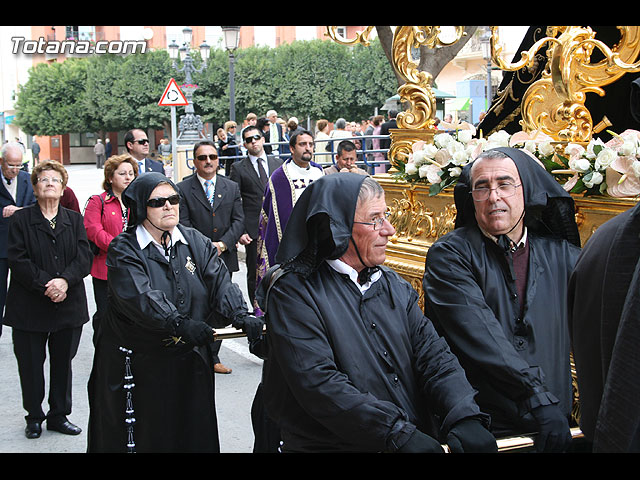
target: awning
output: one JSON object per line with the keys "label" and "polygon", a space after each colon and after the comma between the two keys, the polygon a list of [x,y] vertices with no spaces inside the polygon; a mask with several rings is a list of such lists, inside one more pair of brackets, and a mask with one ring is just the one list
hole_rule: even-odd
{"label": "awning", "polygon": [[467,97],[458,97],[450,100],[447,104],[447,110],[453,110],[457,111],[470,109],[471,102],[471,98]]}

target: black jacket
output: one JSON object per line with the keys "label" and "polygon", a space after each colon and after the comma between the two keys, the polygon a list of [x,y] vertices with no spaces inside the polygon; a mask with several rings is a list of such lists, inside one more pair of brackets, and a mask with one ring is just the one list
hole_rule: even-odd
{"label": "black jacket", "polygon": [[440,334],[444,336],[463,366],[471,383],[479,392],[477,400],[483,411],[492,415],[492,424],[508,431],[523,433],[535,425],[528,412],[536,406],[559,402],[562,411],[569,416],[572,404],[572,394],[569,358],[570,342],[567,321],[568,317],[566,300],[569,277],[580,250],[564,241],[529,234],[529,267],[526,294],[526,306],[522,317],[509,255],[483,234],[478,227],[469,226],[455,230],[435,243],[428,252],[423,283],[425,291],[425,313],[433,322]]}
{"label": "black jacket", "polygon": [[578,384],[580,407],[580,426],[586,437],[593,442],[594,452],[640,452],[640,409],[637,402],[640,386],[637,381],[630,381],[640,376],[640,362],[637,355],[639,332],[638,311],[638,284],[640,277],[640,204],[601,225],[586,243],[571,278],[569,289],[570,329]]}
{"label": "black jacket", "polygon": [[[26,331],[47,332],[83,325],[89,320],[85,288],[83,280],[90,272],[92,257],[90,252],[82,217],[79,213],[60,207],[57,216],[56,228],[52,229],[37,203],[14,212],[9,224],[8,261],[11,272],[11,279],[7,297],[4,324]],[[59,303],[54,303],[44,295],[45,285],[48,281],[57,277],[65,278],[69,285],[66,299]]]}
{"label": "black jacket", "polygon": [[[255,240],[258,238],[258,229],[260,216],[265,190],[262,186],[260,179],[249,158],[245,158],[234,163],[231,168],[230,178],[237,183],[240,189],[244,214],[245,230],[243,233],[248,233],[251,238]],[[267,160],[269,168],[268,175],[277,169],[283,162],[274,156],[268,155]]]}
{"label": "black jacket", "polygon": [[495,243],[480,231],[475,218],[474,202],[471,196],[471,164],[465,166],[453,193],[457,212],[455,230],[437,240],[427,252],[423,282],[426,313],[457,355],[472,384],[479,391],[478,402],[482,410],[492,415],[492,427],[501,434],[522,433],[536,427],[529,410],[541,405],[557,404],[568,417],[572,403],[567,298],[569,277],[580,251],[573,199],[535,159],[518,149],[496,149],[512,158],[520,175],[524,200],[529,254],[523,314],[517,292],[512,252],[502,246],[506,236],[502,234]]}
{"label": "black jacket", "polygon": [[207,199],[203,187],[195,174],[177,184],[182,194],[180,205],[180,224],[195,228],[214,242],[222,241],[228,249],[222,253],[221,257],[230,272],[235,272],[239,270],[236,243],[244,231],[244,216],[239,188],[236,183],[221,175],[217,175],[214,196],[214,203],[212,207]]}
{"label": "black jacket", "polygon": [[[226,267],[218,256],[215,248],[209,239],[193,228],[177,225],[187,241],[188,246],[179,243],[173,247],[171,263],[151,244],[141,250],[134,229],[117,236],[110,244],[107,257],[109,292],[109,305],[103,330],[113,343],[124,345],[136,351],[166,351],[164,340],[170,337],[175,320],[181,316],[205,322],[215,328],[227,326],[239,315],[247,315],[247,308],[242,293],[238,286],[230,281]],[[185,345],[184,348],[191,349],[193,345]]]}

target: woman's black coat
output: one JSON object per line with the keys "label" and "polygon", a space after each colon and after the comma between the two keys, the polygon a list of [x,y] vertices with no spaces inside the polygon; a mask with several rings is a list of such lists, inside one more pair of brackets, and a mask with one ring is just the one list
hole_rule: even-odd
{"label": "woman's black coat", "polygon": [[[83,280],[90,272],[92,258],[83,222],[83,217],[78,213],[60,206],[57,217],[56,228],[52,229],[37,203],[15,212],[10,220],[8,238],[8,261],[11,273],[4,318],[4,324],[20,330],[36,332],[49,332],[84,325],[89,319],[85,288]],[[44,294],[46,283],[54,278],[65,278],[69,285],[66,299],[59,303],[54,303]]]}

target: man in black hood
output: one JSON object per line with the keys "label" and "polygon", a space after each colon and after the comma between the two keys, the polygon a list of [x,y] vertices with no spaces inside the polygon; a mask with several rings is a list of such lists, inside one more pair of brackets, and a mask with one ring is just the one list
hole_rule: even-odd
{"label": "man in black hood", "polygon": [[455,229],[435,242],[428,251],[423,281],[426,313],[457,355],[471,383],[479,392],[477,400],[482,410],[491,415],[493,435],[499,436],[537,432],[536,447],[537,451],[565,451],[571,439],[568,421],[572,405],[572,386],[570,370],[570,341],[568,333],[567,294],[568,280],[580,250],[573,200],[533,156],[519,149],[497,148],[485,152],[464,169],[454,190],[454,198],[457,210]]}
{"label": "man in black hood", "polygon": [[497,451],[496,441],[487,429],[488,417],[482,414],[474,400],[475,392],[470,386],[458,361],[419,308],[417,292],[395,272],[383,266],[387,239],[396,232],[386,218],[387,209],[383,190],[374,179],[353,173],[323,176],[307,188],[294,207],[276,257],[279,268],[272,268],[258,287],[257,297],[261,308],[266,311],[268,352],[264,368],[264,399],[268,414],[280,427],[283,452],[442,452],[441,442],[447,442],[452,451],[477,452]]}

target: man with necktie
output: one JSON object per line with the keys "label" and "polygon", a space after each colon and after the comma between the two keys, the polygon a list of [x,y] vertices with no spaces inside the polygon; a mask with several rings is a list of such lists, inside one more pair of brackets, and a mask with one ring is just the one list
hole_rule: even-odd
{"label": "man with necktie", "polygon": [[[12,143],[7,143],[1,148],[0,171],[2,178],[0,184],[0,209],[2,213],[0,217],[0,316],[4,309],[7,290],[8,269],[7,250],[9,219],[15,211],[36,202],[29,174],[22,170],[22,162],[23,154],[20,145]],[[2,331],[2,322],[0,322],[0,336]]]}
{"label": "man with necktie", "polygon": [[[219,164],[218,154],[214,143],[206,140],[196,144],[193,150],[195,173],[187,177],[177,185],[181,191],[180,212],[180,223],[198,230],[210,239],[216,247],[230,274],[239,270],[236,245],[244,230],[244,216],[240,191],[236,183],[221,175],[217,175]],[[214,372],[219,373],[231,373],[231,369],[221,363],[218,354],[222,341],[216,341],[211,348],[214,354]]]}
{"label": "man with necktie", "polygon": [[278,144],[278,142],[284,142],[284,136],[282,127],[277,121],[278,116],[276,110],[269,110],[266,115],[266,116],[269,121],[269,130],[267,133],[268,137],[267,138],[269,144],[271,144],[271,149],[273,154],[277,154],[282,152],[282,150]]}
{"label": "man with necktie", "polygon": [[127,132],[124,137],[124,143],[128,153],[138,162],[139,175],[152,171],[158,172],[164,174],[164,168],[162,162],[147,158],[149,153],[149,140],[144,130],[138,129],[132,129]]}
{"label": "man with necktie", "polygon": [[239,242],[245,246],[247,271],[247,288],[250,302],[253,306],[255,296],[257,257],[257,243],[259,219],[266,186],[269,175],[283,163],[280,159],[265,152],[264,146],[265,140],[257,126],[252,125],[245,128],[242,133],[242,140],[247,152],[247,156],[241,160],[234,163],[231,169],[230,178],[237,183],[240,189],[244,214],[244,233],[240,238]]}

